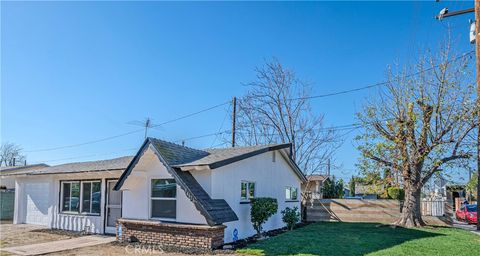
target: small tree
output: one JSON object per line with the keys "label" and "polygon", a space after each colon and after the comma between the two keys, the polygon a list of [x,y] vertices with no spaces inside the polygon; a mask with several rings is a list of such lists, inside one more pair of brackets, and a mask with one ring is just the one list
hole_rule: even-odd
{"label": "small tree", "polygon": [[296,223],[298,223],[300,219],[300,212],[298,211],[298,207],[291,208],[287,207],[281,212],[282,214],[282,218],[283,222],[287,225],[287,228],[292,231]]}
{"label": "small tree", "polygon": [[272,198],[252,198],[251,201],[251,221],[254,228],[257,232],[257,237],[261,237],[262,230],[262,225],[272,216],[277,212],[278,208],[278,204],[276,199]]}
{"label": "small tree", "polygon": [[349,183],[350,196],[354,197],[355,195],[355,178],[353,175]]}

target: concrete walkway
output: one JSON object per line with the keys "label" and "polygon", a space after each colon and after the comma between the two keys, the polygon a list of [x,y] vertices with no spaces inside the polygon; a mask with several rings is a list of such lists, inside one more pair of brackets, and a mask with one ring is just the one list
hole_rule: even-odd
{"label": "concrete walkway", "polygon": [[90,236],[86,236],[75,238],[50,242],[20,246],[2,248],[2,250],[7,252],[19,255],[37,255],[50,253],[57,252],[79,248],[97,245],[109,243],[115,241],[115,237],[107,236],[92,235]]}

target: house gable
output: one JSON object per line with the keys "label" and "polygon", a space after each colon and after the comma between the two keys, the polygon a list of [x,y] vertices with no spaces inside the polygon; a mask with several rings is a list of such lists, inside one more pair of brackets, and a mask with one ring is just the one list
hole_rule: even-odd
{"label": "house gable", "polygon": [[176,181],[176,182],[185,193],[188,198],[192,201],[197,209],[205,218],[207,222],[210,226],[221,224],[226,222],[238,220],[237,216],[226,202],[224,199],[211,199],[210,197],[195,179],[189,171],[182,171],[178,168],[171,167],[165,159],[161,152],[168,153],[167,157],[176,157],[171,154],[172,149],[159,149],[155,139],[148,138],[146,140],[137,154],[124,172],[115,186],[115,190],[120,190],[125,183],[127,178],[149,148],[152,150],[158,159],[165,167],[167,171]]}

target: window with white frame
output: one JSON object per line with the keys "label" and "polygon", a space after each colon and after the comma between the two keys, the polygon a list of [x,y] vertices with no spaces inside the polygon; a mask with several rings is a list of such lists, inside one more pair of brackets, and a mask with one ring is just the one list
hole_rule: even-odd
{"label": "window with white frame", "polygon": [[75,213],[92,214],[96,215],[100,214],[101,198],[101,181],[61,181],[61,212],[70,213]]}
{"label": "window with white frame", "polygon": [[81,182],[82,192],[82,208],[81,212],[83,213],[92,214],[100,214],[101,187],[101,183],[98,181],[83,181]]}
{"label": "window with white frame", "polygon": [[287,201],[290,200],[298,200],[298,189],[295,187],[289,187],[287,186],[285,190],[285,198]]}
{"label": "window with white frame", "polygon": [[176,183],[174,179],[151,179],[151,218],[168,219],[176,219]]}
{"label": "window with white frame", "polygon": [[243,201],[247,201],[255,197],[255,182],[243,181],[241,183],[241,200]]}

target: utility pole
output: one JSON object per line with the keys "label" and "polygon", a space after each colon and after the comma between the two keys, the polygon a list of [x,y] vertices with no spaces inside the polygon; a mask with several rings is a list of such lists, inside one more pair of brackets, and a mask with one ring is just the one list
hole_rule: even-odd
{"label": "utility pole", "polygon": [[235,147],[235,143],[236,127],[236,97],[233,97],[232,103],[233,107],[232,120],[232,147]]}
{"label": "utility pole", "polygon": [[[480,124],[480,32],[480,0],[474,0],[474,8],[456,11],[449,13],[447,8],[443,9],[440,13],[436,18],[441,19],[445,18],[475,12],[475,30],[476,60],[476,70],[477,92],[477,118]],[[477,129],[477,196],[476,194],[477,202],[477,216],[480,216],[480,126]],[[480,231],[480,222],[477,218],[477,230]]]}

